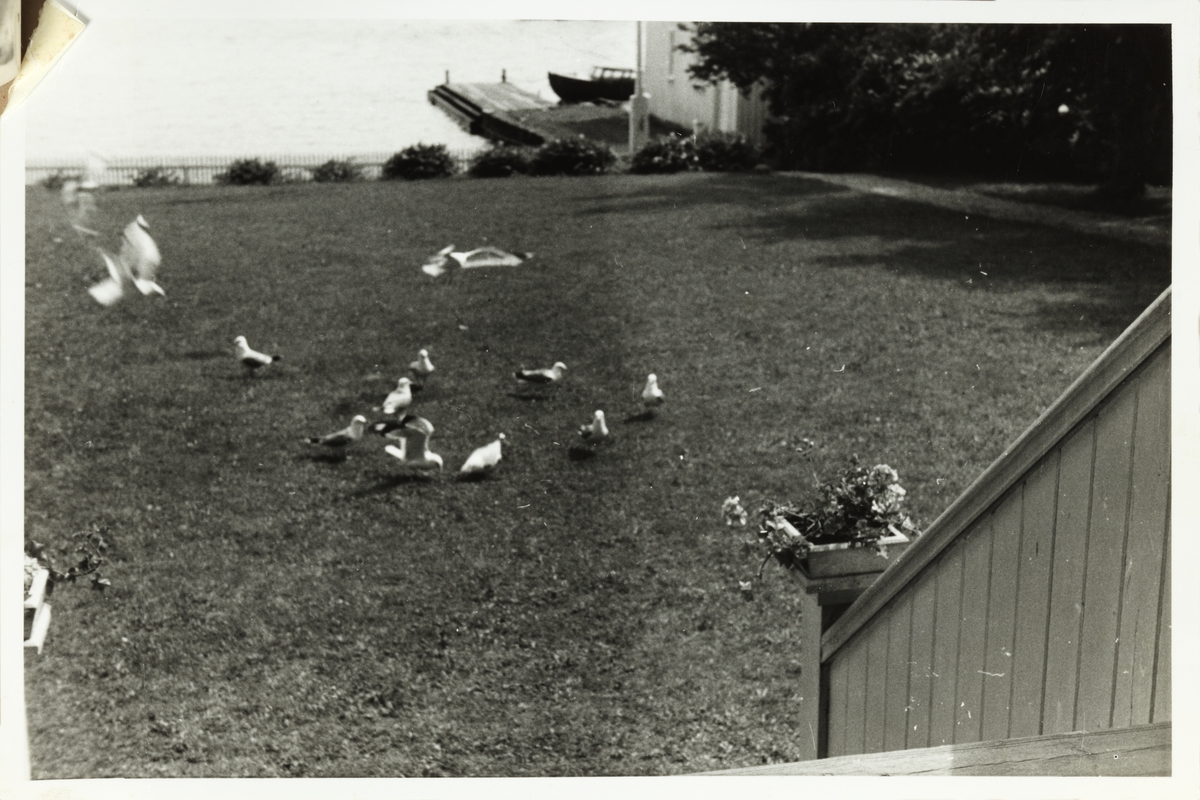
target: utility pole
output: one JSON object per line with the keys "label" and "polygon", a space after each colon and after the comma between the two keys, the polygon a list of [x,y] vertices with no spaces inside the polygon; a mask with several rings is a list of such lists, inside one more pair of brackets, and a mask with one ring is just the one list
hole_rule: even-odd
{"label": "utility pole", "polygon": [[648,105],[650,97],[645,93],[643,83],[643,42],[642,38],[643,24],[640,20],[637,24],[637,53],[635,83],[635,93],[630,99],[629,126],[629,140],[631,156],[639,151],[647,143],[649,136],[649,116]]}

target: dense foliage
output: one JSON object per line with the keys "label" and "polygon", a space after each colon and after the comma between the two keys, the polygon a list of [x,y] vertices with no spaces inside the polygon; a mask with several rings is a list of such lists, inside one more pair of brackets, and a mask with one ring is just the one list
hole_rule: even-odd
{"label": "dense foliage", "polygon": [[214,181],[221,184],[234,185],[268,185],[278,182],[281,178],[281,171],[275,162],[271,161],[264,162],[256,158],[234,161],[225,171],[214,176]]}
{"label": "dense foliage", "polygon": [[863,169],[911,169],[992,174],[1012,178],[1058,178],[1102,180],[1116,192],[1139,193],[1147,180],[1169,183],[1171,167],[1171,111],[1170,26],[1161,25],[1042,25],[697,23],[689,50],[697,56],[690,74],[706,82],[726,78],[745,91],[760,86],[774,119],[766,127],[771,158],[784,167],[830,170]]}
{"label": "dense foliage", "polygon": [[162,167],[141,168],[133,179],[133,185],[140,188],[147,188],[171,186],[177,185],[182,181],[176,172]]}
{"label": "dense foliage", "polygon": [[[48,590],[51,591],[55,583],[74,583],[80,578],[89,577],[90,587],[101,591],[112,584],[98,571],[106,562],[111,536],[107,528],[94,524],[88,529],[71,534],[70,541],[53,548],[44,543],[29,539],[25,540],[25,554],[47,569],[50,573]],[[65,560],[70,562],[64,569],[60,566]]]}
{"label": "dense foliage", "polygon": [[582,137],[571,139],[557,139],[546,142],[537,149],[530,162],[530,173],[541,176],[552,175],[566,175],[573,176],[605,173],[616,161],[616,156],[606,145]]}
{"label": "dense foliage", "polygon": [[663,137],[648,143],[635,153],[630,162],[630,171],[637,174],[674,173],[694,168],[696,161],[694,141],[691,137],[672,136]]}
{"label": "dense foliage", "polygon": [[395,154],[383,165],[381,178],[385,180],[401,179],[406,180],[416,180],[449,177],[457,172],[457,166],[453,157],[444,144],[429,145],[418,143],[402,150]]}
{"label": "dense foliage", "polygon": [[330,159],[312,170],[312,180],[319,182],[349,182],[361,180],[363,176],[361,167],[350,160]]}
{"label": "dense foliage", "polygon": [[474,155],[471,160],[468,170],[470,176],[479,178],[508,177],[514,174],[524,174],[529,172],[531,156],[529,148],[497,144]]}
{"label": "dense foliage", "polygon": [[739,171],[746,171],[751,169],[759,162],[760,156],[759,150],[741,134],[716,131],[708,131],[697,136],[694,145],[694,155],[696,163],[701,170],[718,172]]}

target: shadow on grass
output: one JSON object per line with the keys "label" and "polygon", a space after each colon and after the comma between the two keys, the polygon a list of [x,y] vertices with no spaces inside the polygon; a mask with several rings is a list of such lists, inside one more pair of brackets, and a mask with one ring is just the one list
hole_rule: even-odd
{"label": "shadow on grass", "polygon": [[347,452],[343,451],[316,451],[312,452],[306,452],[299,455],[297,459],[316,463],[336,465],[345,463],[351,455]]}
{"label": "shadow on grass", "polygon": [[623,423],[640,423],[653,421],[657,415],[653,409],[647,409],[640,412],[634,413],[627,416],[623,419]]}
{"label": "shadow on grass", "polygon": [[403,486],[413,484],[429,484],[435,480],[435,475],[431,473],[424,473],[412,472],[389,475],[366,487],[352,492],[350,497],[359,498],[391,492]]}

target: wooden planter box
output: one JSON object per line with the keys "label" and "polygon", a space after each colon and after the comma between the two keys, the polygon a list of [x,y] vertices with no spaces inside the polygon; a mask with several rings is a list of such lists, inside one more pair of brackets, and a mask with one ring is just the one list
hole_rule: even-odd
{"label": "wooden planter box", "polygon": [[848,543],[839,543],[813,546],[806,557],[799,562],[801,570],[807,578],[839,577],[851,575],[880,573],[889,566],[910,543],[910,539],[902,534],[881,538],[877,543],[888,546],[888,556],[885,558],[872,547],[856,547]]}

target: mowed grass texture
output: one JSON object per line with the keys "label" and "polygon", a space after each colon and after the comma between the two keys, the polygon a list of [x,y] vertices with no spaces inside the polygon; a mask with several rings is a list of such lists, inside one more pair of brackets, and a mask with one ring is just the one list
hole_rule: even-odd
{"label": "mowed grass texture", "polygon": [[[108,592],[60,586],[45,652],[25,657],[33,777],[642,775],[692,772],[795,759],[803,739],[796,686],[801,655],[798,583],[769,564],[758,581],[761,554],[751,529],[728,529],[719,516],[724,497],[802,499],[852,455],[897,468],[918,522],[928,524],[1170,283],[1168,253],[1040,227],[1003,223],[852,192],[789,175],[688,175],[113,191],[98,196],[106,245],[140,212],[162,249],[165,297],[100,308],[85,292],[104,265],[67,225],[55,195],[37,187],[27,193],[26,535],[55,544],[95,522],[112,531]],[[437,427],[430,446],[447,460],[445,474],[409,480],[370,435],[340,463],[316,458],[304,438],[337,430],[379,404],[423,346],[438,369],[411,408]],[[418,269],[428,255],[448,244],[534,251],[528,265],[429,277]],[[465,456],[503,431],[507,438],[500,471],[480,483],[452,479]],[[567,363],[564,384],[536,400],[514,397],[514,369]],[[615,440],[589,460],[567,455],[596,408],[606,411]],[[656,372],[668,401],[653,421],[628,423],[648,372]],[[284,360],[249,379],[232,355],[236,335]]]}

